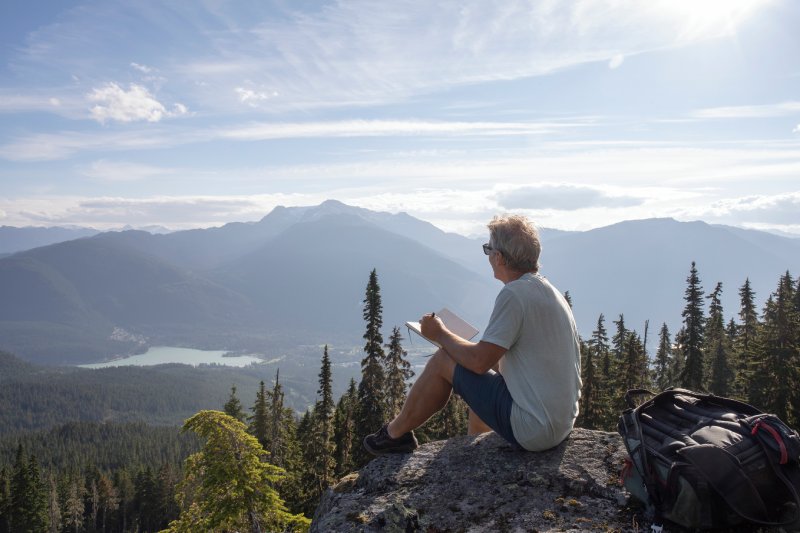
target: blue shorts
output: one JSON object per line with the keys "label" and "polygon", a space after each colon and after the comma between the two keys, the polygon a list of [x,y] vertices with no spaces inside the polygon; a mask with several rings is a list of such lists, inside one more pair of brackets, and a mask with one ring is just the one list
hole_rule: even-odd
{"label": "blue shorts", "polygon": [[462,397],[472,411],[487,425],[511,444],[522,449],[513,434],[510,419],[513,401],[502,375],[490,369],[486,374],[479,375],[457,364],[453,376],[453,390]]}

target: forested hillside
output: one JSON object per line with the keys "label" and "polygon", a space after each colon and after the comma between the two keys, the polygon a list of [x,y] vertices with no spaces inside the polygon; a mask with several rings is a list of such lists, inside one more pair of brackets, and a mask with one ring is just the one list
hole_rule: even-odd
{"label": "forested hillside", "polygon": [[[260,221],[158,235],[140,231],[111,232],[31,250],[0,259],[0,348],[32,361],[56,365],[95,362],[161,345],[246,351],[272,358],[271,352],[291,353],[301,346],[328,344],[359,349],[360,302],[354,298],[365,275],[375,267],[383,274],[387,324],[400,325],[430,309],[451,308],[480,328],[486,324],[498,286],[480,249],[482,241],[442,231],[409,215],[382,213],[329,201],[314,207],[276,208]],[[727,287],[720,300],[727,308],[735,304],[735,295],[727,289],[750,277],[758,305],[763,305],[772,281],[789,265],[800,264],[800,240],[735,228],[667,219],[627,221],[585,232],[542,231],[541,273],[573,297],[579,331],[588,337],[600,312],[612,317],[624,313],[628,323],[641,329],[645,319],[677,329],[680,317],[683,271],[694,260],[707,275]]]}
{"label": "forested hillside", "polygon": [[[161,365],[154,367],[113,367],[95,370],[63,367],[59,368],[34,366],[6,353],[0,352],[0,432],[0,437],[21,431],[46,429],[71,421],[123,423],[128,422],[144,422],[148,424],[177,426],[198,410],[219,407],[228,395],[231,386],[235,386],[245,394],[255,394],[259,382],[274,376],[275,365],[259,365],[243,368],[216,366]],[[312,379],[303,375],[308,369],[288,361],[283,372],[285,382],[290,388],[287,398],[287,404],[300,411],[314,402],[314,387]],[[339,383],[336,388],[343,390],[347,383]]]}
{"label": "forested hillside", "polygon": [[[0,531],[131,531],[148,532],[161,530],[176,519],[191,520],[181,513],[180,496],[195,485],[180,483],[187,476],[200,482],[205,470],[193,468],[197,461],[182,463],[191,452],[203,451],[204,439],[179,431],[178,425],[157,427],[139,422],[123,423],[119,420],[146,420],[152,423],[167,423],[203,396],[203,406],[193,408],[225,410],[227,424],[240,425],[243,439],[245,428],[255,444],[274,470],[272,482],[291,513],[311,516],[323,490],[337,478],[358,468],[368,460],[360,445],[365,434],[374,430],[375,419],[363,417],[368,412],[381,419],[395,413],[405,397],[408,380],[412,375],[399,330],[394,327],[384,346],[382,334],[382,307],[377,275],[373,270],[364,304],[370,339],[359,385],[352,379],[338,401],[334,398],[334,373],[327,345],[322,348],[317,395],[305,404],[302,416],[288,404],[297,384],[280,372],[261,380],[251,394],[229,384],[241,378],[241,370],[222,367],[195,368],[170,364],[151,369],[111,368],[102,370],[60,369],[33,366],[7,354],[0,356],[3,366],[3,401],[15,407],[3,422],[8,433],[0,439]],[[444,411],[417,433],[421,440],[446,437],[466,431],[466,413],[463,403],[455,397]],[[228,438],[213,457],[223,461],[239,456],[226,448],[232,442]],[[229,476],[256,475],[250,470],[233,466]],[[302,530],[308,519],[297,519],[290,528]],[[108,417],[118,422],[97,422],[97,417]],[[264,373],[257,365],[244,371]],[[224,394],[215,397],[220,385],[226,388]],[[27,432],[26,427],[49,427]]]}
{"label": "forested hillside", "polygon": [[[333,393],[333,371],[327,345],[322,349],[316,396],[301,416],[285,402],[292,388],[278,374],[260,382],[253,395],[245,396],[234,387],[208,407],[223,410],[225,414],[203,411],[192,419],[203,428],[201,438],[179,434],[177,427],[151,427],[140,424],[74,422],[35,432],[17,432],[0,439],[0,527],[15,529],[22,519],[43,528],[53,524],[53,531],[155,531],[172,524],[177,529],[198,519],[186,502],[204,495],[192,488],[198,483],[217,491],[234,476],[246,484],[263,475],[263,461],[255,471],[238,465],[232,442],[266,458],[276,491],[262,501],[257,514],[247,514],[245,493],[236,492],[236,501],[225,511],[241,528],[253,519],[269,522],[284,501],[288,512],[311,515],[324,489],[370,460],[361,447],[362,438],[395,414],[405,398],[411,370],[396,327],[385,339],[380,288],[375,270],[371,272],[362,308],[366,329],[360,381],[352,380],[337,401]],[[593,335],[582,340],[583,386],[578,426],[613,430],[622,408],[622,395],[630,388],[649,388],[655,391],[677,386],[743,399],[797,427],[800,420],[800,281],[786,271],[760,309],[748,278],[736,290],[740,305],[726,313],[721,302],[723,284],[711,282],[706,290],[699,267],[692,262],[685,280],[680,328],[673,334],[665,324],[641,332],[627,325],[623,314],[612,318],[613,329],[600,314]],[[153,398],[134,400],[122,386],[120,406],[128,402],[153,411],[156,418],[181,405],[176,396],[191,394],[181,383],[180,373],[218,379],[228,376],[222,368],[194,369],[173,365],[154,370],[128,369],[118,375],[139,388],[148,380],[154,380],[152,389],[142,388]],[[421,441],[444,438],[466,431],[466,413],[463,401],[453,396],[447,406],[416,433]],[[68,380],[73,373],[111,380],[114,373],[45,370],[3,354],[4,385],[41,379]],[[95,406],[116,406],[98,381],[91,384],[100,390]],[[228,473],[221,477],[208,477],[198,465],[201,460]],[[57,423],[58,403],[43,403],[42,413],[53,413],[48,423]],[[214,441],[213,455],[207,448],[216,431],[225,428],[232,438]],[[303,530],[303,520],[283,515],[289,529]],[[658,336],[656,354],[647,353],[645,336]],[[197,449],[200,453],[182,467],[178,462]],[[211,512],[212,502],[206,501],[201,508]],[[12,401],[32,402],[32,396]],[[67,411],[62,419],[77,414]]]}
{"label": "forested hillside", "polygon": [[[717,281],[704,285],[698,265],[692,263],[686,281],[681,326],[677,331],[671,331],[666,323],[638,331],[627,323],[623,314],[611,318],[608,325],[603,314],[599,316],[593,334],[582,342],[582,358],[583,387],[578,424],[588,428],[613,430],[624,406],[623,397],[628,389],[645,388],[657,391],[674,386],[740,399],[764,411],[773,413],[795,428],[800,427],[800,278],[794,279],[788,270],[782,275],[761,309],[755,304],[756,295],[748,278],[738,287],[727,288]],[[721,300],[724,289],[736,292],[739,302],[735,309],[726,311]],[[645,350],[645,336],[657,337],[657,349],[654,354]]]}

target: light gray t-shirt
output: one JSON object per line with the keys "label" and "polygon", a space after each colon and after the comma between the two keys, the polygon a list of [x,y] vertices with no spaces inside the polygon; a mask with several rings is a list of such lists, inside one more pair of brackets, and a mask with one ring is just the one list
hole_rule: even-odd
{"label": "light gray t-shirt", "polygon": [[545,278],[537,274],[527,273],[520,278],[506,284],[497,296],[494,309],[482,340],[508,349],[499,362],[499,369],[505,380],[513,401],[511,413],[511,425],[515,438],[525,448],[532,451],[544,450],[556,446],[570,433],[577,415],[581,386],[579,340],[573,316],[567,301]]}

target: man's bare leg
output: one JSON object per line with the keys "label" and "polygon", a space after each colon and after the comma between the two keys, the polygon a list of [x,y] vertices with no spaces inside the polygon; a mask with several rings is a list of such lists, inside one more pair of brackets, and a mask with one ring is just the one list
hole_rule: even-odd
{"label": "man's bare leg", "polygon": [[492,428],[487,425],[470,409],[469,411],[468,426],[468,435],[476,435],[487,432],[493,431]]}
{"label": "man's bare leg", "polygon": [[452,391],[452,382],[455,366],[455,362],[441,348],[431,357],[422,373],[414,383],[399,414],[388,425],[387,430],[391,438],[397,438],[423,424],[434,414],[446,405]]}

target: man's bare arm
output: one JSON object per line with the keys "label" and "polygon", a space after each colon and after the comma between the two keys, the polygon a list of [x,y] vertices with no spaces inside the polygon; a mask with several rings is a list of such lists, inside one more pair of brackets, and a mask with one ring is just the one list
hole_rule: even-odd
{"label": "man's bare arm", "polygon": [[507,350],[500,346],[482,341],[475,343],[466,340],[449,331],[439,319],[430,315],[426,315],[420,321],[424,336],[437,341],[447,353],[460,365],[477,374],[482,374],[493,368],[496,368],[500,359]]}

